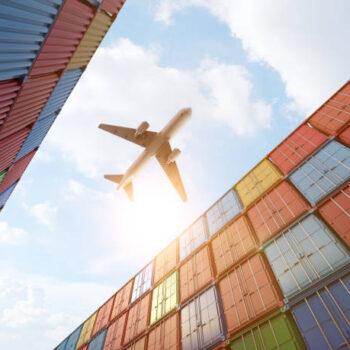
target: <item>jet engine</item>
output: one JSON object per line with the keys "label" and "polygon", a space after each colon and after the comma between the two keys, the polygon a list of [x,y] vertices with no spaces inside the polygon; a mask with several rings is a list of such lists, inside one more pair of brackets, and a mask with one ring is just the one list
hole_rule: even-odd
{"label": "jet engine", "polygon": [[166,165],[167,164],[169,164],[175,161],[177,157],[181,154],[181,152],[178,148],[174,148],[171,153],[170,153],[168,157]]}
{"label": "jet engine", "polygon": [[147,121],[143,121],[136,130],[135,133],[135,137],[141,136],[141,135],[145,133],[145,132],[149,127],[149,123]]}

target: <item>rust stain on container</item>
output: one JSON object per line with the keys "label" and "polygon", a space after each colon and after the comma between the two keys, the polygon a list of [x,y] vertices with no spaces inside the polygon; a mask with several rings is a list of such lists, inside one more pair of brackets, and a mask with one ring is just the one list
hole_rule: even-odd
{"label": "rust stain on container", "polygon": [[92,336],[96,335],[99,332],[106,326],[109,321],[113,304],[114,300],[114,296],[113,295],[106,303],[102,305],[98,311],[95,323],[94,330],[93,328]]}
{"label": "rust stain on container", "polygon": [[125,326],[126,324],[126,313],[120,317],[115,320],[108,328],[104,346],[102,350],[118,350],[122,349],[122,344]]}
{"label": "rust stain on container", "polygon": [[[124,349],[127,350],[146,350],[146,337],[142,337],[142,338],[138,340],[126,348]],[[116,350],[118,350],[117,348]]]}
{"label": "rust stain on container", "polygon": [[133,281],[131,280],[118,291],[115,296],[115,300],[112,311],[111,315],[111,319],[115,318],[116,317],[124,311],[125,311],[129,304],[131,296],[132,288]]}
{"label": "rust stain on container", "polygon": [[283,306],[283,299],[277,283],[267,264],[261,254],[258,254],[242,263],[229,273],[219,282],[219,286],[222,298],[225,317],[229,334],[231,335],[241,330],[271,312]]}
{"label": "rust stain on container", "polygon": [[248,211],[248,216],[252,224],[260,242],[264,242],[279,232],[309,210],[310,207],[297,190],[286,181],[284,181],[275,187],[254,204]]}
{"label": "rust stain on container", "polygon": [[17,95],[20,88],[20,81],[15,79],[10,80],[0,81],[0,128],[3,123]]}
{"label": "rust stain on container", "polygon": [[156,283],[172,270],[175,268],[178,261],[177,246],[177,240],[175,240],[166,248],[155,258],[155,262],[154,283]]}
{"label": "rust stain on container", "polygon": [[350,127],[347,127],[339,136],[339,138],[341,142],[349,147],[350,147]]}
{"label": "rust stain on container", "polygon": [[211,243],[216,269],[218,274],[222,273],[240,260],[257,249],[257,245],[250,227],[247,220],[244,216],[241,216],[215,237]]}
{"label": "rust stain on container", "polygon": [[104,0],[99,8],[113,15],[117,15],[121,9],[125,2],[125,0]]}

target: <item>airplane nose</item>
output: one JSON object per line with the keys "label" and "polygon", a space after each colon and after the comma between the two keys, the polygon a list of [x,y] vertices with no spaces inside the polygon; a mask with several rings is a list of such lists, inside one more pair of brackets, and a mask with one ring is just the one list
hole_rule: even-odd
{"label": "airplane nose", "polygon": [[184,116],[189,117],[192,115],[192,109],[193,108],[190,107],[182,109],[182,113],[180,113]]}

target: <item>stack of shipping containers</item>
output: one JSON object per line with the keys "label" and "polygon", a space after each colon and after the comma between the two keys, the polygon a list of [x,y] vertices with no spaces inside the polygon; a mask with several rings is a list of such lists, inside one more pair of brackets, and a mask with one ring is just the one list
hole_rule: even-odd
{"label": "stack of shipping containers", "polygon": [[260,349],[270,350],[275,349],[350,349],[350,89],[350,81],[333,96],[283,141],[187,229],[59,345],[55,350],[112,350],[127,349],[131,350]]}
{"label": "stack of shipping containers", "polygon": [[0,0],[0,210],[5,204],[53,123],[70,94],[117,15],[126,0]]}

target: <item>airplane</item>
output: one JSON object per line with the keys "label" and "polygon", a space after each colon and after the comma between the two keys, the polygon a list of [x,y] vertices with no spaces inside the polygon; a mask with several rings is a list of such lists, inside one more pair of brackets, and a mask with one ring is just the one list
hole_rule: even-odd
{"label": "airplane", "polygon": [[184,202],[188,199],[175,161],[181,152],[178,148],[171,149],[169,142],[176,132],[188,121],[192,113],[192,108],[184,108],[179,111],[160,132],[156,132],[148,131],[149,123],[144,120],[137,129],[123,127],[104,124],[100,124],[99,128],[117,136],[139,145],[145,149],[141,154],[129,168],[124,175],[104,175],[104,178],[109,180],[118,184],[117,190],[124,189],[130,200],[134,200],[133,186],[132,181],[136,176],[149,162],[155,156],[181,198]]}

